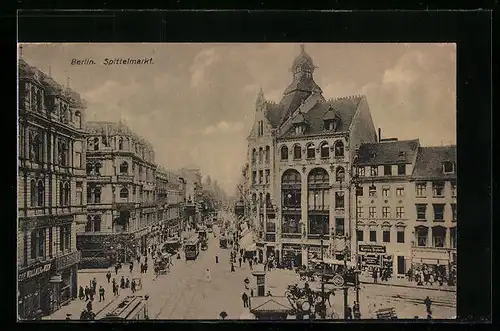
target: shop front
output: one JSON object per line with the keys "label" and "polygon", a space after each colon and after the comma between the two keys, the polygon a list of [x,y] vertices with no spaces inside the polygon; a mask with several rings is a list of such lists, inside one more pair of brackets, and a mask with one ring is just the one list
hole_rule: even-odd
{"label": "shop front", "polygon": [[382,245],[372,245],[360,244],[358,247],[358,262],[361,267],[361,271],[366,273],[371,271],[377,268],[381,268],[385,265],[390,266],[386,263],[389,261],[386,249],[386,247]]}
{"label": "shop front", "polygon": [[37,263],[26,268],[21,269],[18,275],[18,310],[19,318],[23,320],[31,320],[36,318],[38,311],[41,311],[42,315],[48,315],[50,312],[50,297],[49,293],[50,289],[49,282],[49,277],[52,266],[52,262],[47,262],[43,263]]}
{"label": "shop front", "polygon": [[284,267],[293,268],[297,267],[302,266],[302,248],[300,244],[289,244],[283,243],[282,246],[282,263]]}
{"label": "shop front", "polygon": [[[321,259],[322,255],[321,254],[321,245],[309,245],[307,251],[308,255],[308,259]],[[328,253],[329,249],[328,245],[323,245],[323,258],[326,258]]]}
{"label": "shop front", "polygon": [[77,283],[77,276],[78,264],[80,261],[80,251],[72,251],[58,257],[53,260],[52,274],[49,282],[51,283],[50,310],[51,312],[57,310],[62,305],[66,304],[77,297],[78,288]]}
{"label": "shop front", "polygon": [[447,279],[452,279],[452,283],[455,283],[456,273],[456,251],[447,249],[426,247],[414,247],[411,267],[413,271],[423,271],[430,274],[439,275]]}

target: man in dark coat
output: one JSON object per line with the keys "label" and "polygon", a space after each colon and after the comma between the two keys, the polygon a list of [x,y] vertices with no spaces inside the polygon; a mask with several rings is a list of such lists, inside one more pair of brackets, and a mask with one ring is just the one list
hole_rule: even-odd
{"label": "man in dark coat", "polygon": [[249,307],[248,302],[248,296],[245,291],[242,295],[243,307]]}
{"label": "man in dark coat", "polygon": [[108,283],[110,283],[111,275],[112,274],[108,271],[106,275],[106,276]]}
{"label": "man in dark coat", "polygon": [[431,306],[432,302],[430,298],[429,297],[428,295],[424,301],[424,303],[426,306],[427,313],[430,315],[432,314],[431,311]]}

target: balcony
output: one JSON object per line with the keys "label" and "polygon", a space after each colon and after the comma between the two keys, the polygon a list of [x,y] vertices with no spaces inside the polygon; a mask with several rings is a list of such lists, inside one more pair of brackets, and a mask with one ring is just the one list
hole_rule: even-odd
{"label": "balcony", "polygon": [[285,239],[300,239],[302,238],[302,234],[300,233],[282,233],[281,237]]}
{"label": "balcony", "polygon": [[309,205],[308,207],[308,211],[315,212],[329,212],[329,205]]}
{"label": "balcony", "polygon": [[[317,234],[309,233],[307,235],[307,239],[320,240],[322,235],[321,234]],[[329,240],[329,234],[325,234],[324,233],[323,238],[324,241]]]}
{"label": "balcony", "polygon": [[80,251],[76,250],[71,252],[70,252],[58,257],[57,256],[54,260],[54,264],[57,271],[63,270],[80,262],[81,256]]}
{"label": "balcony", "polygon": [[276,236],[275,234],[271,234],[267,233],[265,237],[265,241],[268,242],[275,242],[276,240]]}

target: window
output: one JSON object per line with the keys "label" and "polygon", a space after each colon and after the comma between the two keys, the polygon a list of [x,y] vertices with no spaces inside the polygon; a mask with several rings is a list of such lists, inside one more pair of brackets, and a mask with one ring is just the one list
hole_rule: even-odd
{"label": "window", "polygon": [[452,227],[451,229],[450,227],[450,248],[455,249],[457,248],[457,240],[456,227]]}
{"label": "window", "polygon": [[343,204],[345,203],[344,192],[335,192],[335,208],[338,209],[342,209],[346,206]]}
{"label": "window", "polygon": [[406,175],[406,164],[399,164],[398,167],[398,175]]}
{"label": "window", "polygon": [[363,166],[361,166],[357,168],[357,172],[358,176],[363,177],[365,176],[365,167]]}
{"label": "window", "polygon": [[456,183],[457,182],[453,181],[451,183],[451,193],[452,197],[456,197]]}
{"label": "window", "polygon": [[59,165],[63,166],[67,166],[68,164],[68,146],[65,141],[59,140],[58,141],[58,161]]}
{"label": "window", "polygon": [[293,150],[294,152],[294,159],[301,159],[302,156],[301,155],[302,150],[301,149],[300,145],[295,145]]}
{"label": "window", "polygon": [[397,207],[396,208],[396,218],[401,219],[405,217],[404,208],[405,207],[399,206]]}
{"label": "window", "polygon": [[382,217],[385,218],[389,218],[391,217],[390,208],[391,207],[382,207]]}
{"label": "window", "polygon": [[444,183],[438,182],[436,182],[432,184],[433,188],[433,196],[436,197],[440,197],[444,196]]}
{"label": "window", "polygon": [[416,186],[416,193],[417,197],[425,197],[426,195],[426,188],[427,184],[425,183],[417,183]]}
{"label": "window", "polygon": [[363,186],[359,186],[355,188],[355,195],[358,196],[363,196],[363,190],[364,192]]}
{"label": "window", "polygon": [[384,165],[384,176],[391,176],[392,174],[392,166],[390,165]]}
{"label": "window", "polygon": [[396,233],[397,235],[397,243],[404,243],[405,241],[405,234],[404,229],[398,229]]}
{"label": "window", "polygon": [[303,125],[296,125],[295,128],[295,133],[297,134],[301,134],[304,132],[304,128]]}
{"label": "window", "polygon": [[416,204],[417,218],[417,220],[426,220],[426,209],[427,205],[425,204]]}
{"label": "window", "polygon": [[258,183],[261,184],[263,183],[264,176],[263,175],[263,171],[261,170],[260,169],[259,174]]}
{"label": "window", "polygon": [[389,243],[390,241],[390,230],[384,230],[382,234],[383,234],[383,238],[382,238],[384,243]]}
{"label": "window", "polygon": [[382,196],[385,197],[389,197],[390,195],[390,188],[386,187],[382,188]]}
{"label": "window", "polygon": [[313,144],[309,144],[307,147],[307,158],[310,159],[314,159],[315,157],[315,146]]}
{"label": "window", "polygon": [[48,229],[48,253],[50,258],[54,257],[53,256],[53,228],[51,227],[49,228]]}
{"label": "window", "polygon": [[121,136],[118,140],[118,148],[119,150],[123,150],[124,146],[124,140]]}
{"label": "window", "polygon": [[345,177],[345,172],[344,168],[339,166],[336,170],[336,180],[337,182],[341,182],[344,181]]}
{"label": "window", "polygon": [[344,218],[335,218],[335,235],[338,236],[344,236],[345,234],[345,227]]}
{"label": "window", "polygon": [[38,229],[31,232],[31,258],[33,259],[44,258],[45,256],[45,229]]}
{"label": "window", "polygon": [[344,145],[342,141],[336,141],[334,145],[335,155],[337,157],[343,157],[344,155]]}
{"label": "window", "polygon": [[60,251],[69,250],[71,246],[71,225],[60,226]]}
{"label": "window", "polygon": [[369,207],[369,217],[371,218],[375,218],[376,216],[376,207]]}
{"label": "window", "polygon": [[452,214],[452,222],[456,222],[457,220],[457,215],[456,204],[454,203],[451,204]]}
{"label": "window", "polygon": [[59,189],[59,202],[61,206],[68,206],[70,203],[70,186],[68,182],[60,182]]}
{"label": "window", "polygon": [[83,183],[81,182],[76,182],[76,204],[79,206],[83,205]]}
{"label": "window", "polygon": [[38,203],[37,184],[35,180],[33,178],[30,182],[30,197],[31,207],[35,207],[39,204]]}
{"label": "window", "polygon": [[44,197],[45,193],[43,181],[42,180],[38,180],[37,187],[37,203],[38,207],[43,207],[44,205]]}
{"label": "window", "polygon": [[369,196],[372,197],[376,197],[377,195],[376,186],[372,185],[369,188]]}
{"label": "window", "polygon": [[329,148],[328,143],[324,142],[320,145],[320,152],[321,158],[329,158]]}
{"label": "window", "polygon": [[101,216],[99,215],[88,215],[87,217],[87,221],[85,229],[85,232],[100,232],[101,230]]}
{"label": "window", "polygon": [[285,146],[282,146],[280,152],[281,156],[281,160],[288,160],[288,150],[287,146],[283,145]]}
{"label": "window", "polygon": [[443,173],[447,174],[454,173],[454,164],[453,162],[445,161],[447,162],[443,162]]}
{"label": "window", "polygon": [[255,164],[257,160],[257,152],[255,148],[252,151],[252,164]]}
{"label": "window", "polygon": [[362,218],[363,216],[363,207],[358,206],[357,209],[357,216],[358,218]]}
{"label": "window", "polygon": [[99,149],[99,138],[97,137],[96,136],[93,140],[93,146],[95,151],[98,151]]}
{"label": "window", "polygon": [[285,233],[293,233],[300,234],[301,232],[299,221],[293,216],[284,216],[283,219],[282,228],[282,232]]}
{"label": "window", "polygon": [[370,242],[376,242],[377,240],[376,230],[370,230],[369,234],[370,240]]}
{"label": "window", "polygon": [[259,160],[258,158],[259,163],[262,163],[264,158],[264,153],[262,148],[263,147],[259,148],[259,152],[258,154]]}
{"label": "window", "polygon": [[434,214],[434,220],[437,221],[443,221],[444,219],[444,204],[433,204]]}
{"label": "window", "polygon": [[80,152],[75,152],[75,156],[74,163],[75,168],[81,168],[82,166],[82,153]]}
{"label": "window", "polygon": [[270,157],[270,147],[268,146],[266,146],[265,151],[265,162],[268,163],[269,163]]}
{"label": "window", "polygon": [[371,166],[370,169],[370,176],[378,176],[378,166]]}
{"label": "window", "polygon": [[266,170],[265,173],[265,183],[268,184],[269,184],[270,180],[270,170]]}
{"label": "window", "polygon": [[257,172],[256,171],[252,171],[252,184],[256,184],[256,176]]}
{"label": "window", "polygon": [[101,189],[100,187],[95,185],[96,184],[88,184],[87,189],[87,203],[96,203],[96,204],[101,202]]}
{"label": "window", "polygon": [[357,230],[356,233],[357,241],[361,241],[360,242],[364,241],[364,231],[362,230]]}
{"label": "window", "polygon": [[34,161],[35,162],[42,162],[43,160],[43,149],[42,138],[40,134],[36,132],[30,131],[30,160]]}
{"label": "window", "polygon": [[406,156],[406,152],[402,151],[399,152],[399,157],[401,157],[401,158]]}
{"label": "window", "polygon": [[445,240],[446,232],[446,228],[442,227],[434,227],[432,230],[432,235],[433,247],[440,248],[444,248],[445,246]]}
{"label": "window", "polygon": [[417,246],[421,247],[425,247],[427,246],[428,230],[426,227],[418,227],[417,229],[416,227]]}
{"label": "window", "polygon": [[400,196],[400,197],[404,195],[404,187],[399,187],[397,188],[396,189],[396,196]]}

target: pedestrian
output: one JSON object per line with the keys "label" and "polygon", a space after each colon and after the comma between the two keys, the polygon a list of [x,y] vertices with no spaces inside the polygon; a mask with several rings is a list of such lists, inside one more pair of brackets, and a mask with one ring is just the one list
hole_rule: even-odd
{"label": "pedestrian", "polygon": [[245,308],[249,306],[248,303],[248,294],[247,296],[246,292],[243,292],[242,296],[243,306]]}
{"label": "pedestrian", "polygon": [[102,284],[99,289],[99,302],[104,301],[105,299],[104,294],[105,296],[105,290],[102,286]]}
{"label": "pedestrian", "polygon": [[231,272],[235,272],[234,264],[231,262]]}
{"label": "pedestrian", "polygon": [[133,293],[135,293],[136,289],[136,285],[135,280],[132,280],[131,285],[132,294]]}
{"label": "pedestrian", "polygon": [[129,266],[129,270],[131,274],[133,271],[133,262],[131,262]]}
{"label": "pedestrian", "polygon": [[90,296],[89,294],[90,298],[90,301],[94,301],[94,299],[95,291],[92,289],[90,289]]}
{"label": "pedestrian", "polygon": [[67,315],[66,313],[66,319],[64,320],[71,320],[71,318],[72,314],[68,313]]}
{"label": "pedestrian", "polygon": [[251,289],[250,290],[250,294],[253,298],[254,295],[254,291],[253,288]]}
{"label": "pedestrian", "polygon": [[110,283],[111,275],[112,274],[108,271],[106,274],[106,276],[108,283]]}
{"label": "pedestrian", "polygon": [[125,288],[125,281],[124,276],[121,276],[120,283],[120,288],[123,289]]}
{"label": "pedestrian", "polygon": [[92,311],[92,301],[88,301],[87,306],[86,304],[87,311],[90,311],[88,312]]}
{"label": "pedestrian", "polygon": [[372,273],[372,278],[373,276],[374,283],[377,283],[378,274],[377,269],[374,269]]}
{"label": "pedestrian", "polygon": [[147,273],[148,266],[147,261],[144,266],[144,273]]}
{"label": "pedestrian", "polygon": [[115,275],[117,275],[119,267],[117,263],[114,268],[115,268]]}
{"label": "pedestrian", "polygon": [[352,309],[351,307],[347,305],[346,308],[346,318],[349,319],[353,319]]}
{"label": "pedestrian", "polygon": [[242,261],[243,260],[241,256],[240,256],[238,260],[239,262],[239,266],[241,269]]}
{"label": "pedestrian", "polygon": [[129,288],[130,286],[130,281],[128,277],[127,276],[125,283],[125,288]]}
{"label": "pedestrian", "polygon": [[428,295],[424,301],[424,303],[426,307],[427,312],[430,316],[432,313],[431,308],[432,302]]}
{"label": "pedestrian", "polygon": [[79,299],[81,300],[85,299],[85,296],[84,289],[80,284],[79,291]]}
{"label": "pedestrian", "polygon": [[88,286],[86,286],[84,291],[85,295],[85,300],[88,301],[90,296],[90,290]]}
{"label": "pedestrian", "polygon": [[218,264],[218,254],[217,256],[216,254],[215,259],[216,264]]}
{"label": "pedestrian", "polygon": [[358,302],[356,301],[354,301],[353,307],[352,311],[353,309],[354,318],[356,319],[360,319],[361,316],[360,311],[360,307]]}
{"label": "pedestrian", "polygon": [[250,259],[248,260],[249,264],[250,270],[253,270],[252,264],[252,260]]}
{"label": "pedestrian", "polygon": [[272,296],[271,292],[269,289],[266,295],[266,296],[270,296],[268,297]]}
{"label": "pedestrian", "polygon": [[96,293],[96,289],[97,283],[95,276],[92,281],[92,286],[94,294]]}

